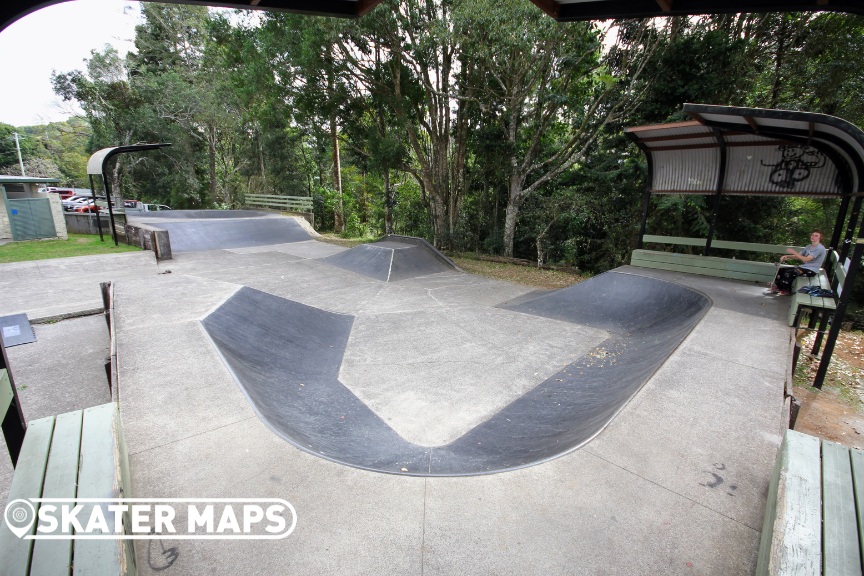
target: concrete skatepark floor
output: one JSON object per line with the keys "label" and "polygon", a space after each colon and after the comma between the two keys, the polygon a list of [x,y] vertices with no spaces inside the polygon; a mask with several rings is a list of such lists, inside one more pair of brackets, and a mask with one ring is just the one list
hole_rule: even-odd
{"label": "concrete skatepark floor", "polygon": [[[120,405],[136,497],[264,497],[288,499],[298,511],[297,529],[285,541],[162,541],[157,547],[137,546],[139,572],[174,574],[300,573],[309,574],[746,574],[754,570],[768,480],[783,428],[782,405],[789,341],[784,308],[755,285],[626,267],[617,271],[675,283],[708,295],[713,303],[701,320],[604,431],[580,449],[541,464],[498,474],[467,477],[410,477],[366,471],[319,458],[284,441],[262,422],[212,345],[200,322],[244,287],[332,313],[365,319],[352,333],[338,375],[380,416],[417,441],[441,444],[477,423],[470,418],[499,411],[503,398],[518,397],[585,351],[579,340],[593,346],[602,334],[558,319],[537,317],[496,307],[530,293],[531,289],[453,271],[385,283],[321,261],[344,249],[308,240],[283,244],[177,254],[173,261],[117,260],[97,274],[88,274],[85,267],[60,266],[32,281],[33,267],[3,277],[5,295],[46,283],[76,282],[84,296],[66,305],[86,309],[99,299],[98,282],[116,277]],[[0,298],[0,314],[27,312],[32,318],[55,303],[37,291],[37,298]],[[483,385],[466,396],[447,396],[448,386],[426,386],[423,375],[440,384],[468,371]],[[399,408],[426,406],[408,417]],[[170,566],[160,550],[174,550]],[[376,356],[374,343],[391,353]],[[399,398],[400,383],[412,394]],[[387,393],[375,395],[378,381]]]}

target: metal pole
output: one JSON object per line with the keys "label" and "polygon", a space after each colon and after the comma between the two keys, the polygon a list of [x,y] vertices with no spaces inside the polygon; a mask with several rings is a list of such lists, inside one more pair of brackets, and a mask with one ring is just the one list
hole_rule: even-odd
{"label": "metal pole", "polygon": [[[112,207],[112,197],[109,183],[104,170],[104,163],[103,166],[103,170],[102,174],[104,187],[106,192],[106,198],[108,206],[109,218],[112,234],[114,240],[115,246],[119,245]],[[99,213],[97,210],[97,220],[99,220]]]}
{"label": "metal pole", "polygon": [[637,249],[642,249],[643,247],[644,241],[643,241],[646,230],[647,218],[650,204],[651,194],[651,187],[650,183],[646,188],[645,194],[643,200],[642,213],[642,217],[640,226],[639,237],[637,245]]}
{"label": "metal pole", "polygon": [[823,384],[845,313],[848,302],[852,295],[855,279],[857,275],[864,249],[864,239],[859,238],[855,243],[847,276],[835,310],[828,336],[813,385],[817,388],[821,388]]}
{"label": "metal pole", "polygon": [[0,333],[0,369],[6,369],[13,395],[13,398],[8,409],[2,420],[2,430],[13,465],[16,466],[23,442],[26,430],[26,424],[17,391],[11,371],[9,367],[8,359],[2,337]]}
{"label": "metal pole", "polygon": [[716,192],[714,206],[706,242],[704,256],[710,256],[711,246],[713,239],[720,202],[725,183],[725,176],[727,161],[727,150],[725,140],[720,129],[714,127],[714,133],[718,143],[720,156],[719,161],[717,180],[715,191]]}
{"label": "metal pole", "polygon": [[17,132],[12,132],[15,140],[17,153],[22,177],[26,176],[24,168],[22,156],[19,141],[19,136]]}
{"label": "metal pole", "polygon": [[846,225],[846,231],[842,241],[842,246],[835,246],[835,249],[839,251],[840,262],[845,263],[849,255],[850,248],[851,248],[861,209],[863,199],[862,196],[857,196],[852,204],[852,210]]}
{"label": "metal pole", "polygon": [[[96,198],[95,185],[93,179],[93,175],[89,175],[90,185],[91,189],[91,193],[94,204],[96,207]],[[104,242],[104,238],[102,229],[101,225],[101,221],[98,215],[98,206],[97,209],[97,215],[96,217],[97,227],[99,231],[100,241]]]}

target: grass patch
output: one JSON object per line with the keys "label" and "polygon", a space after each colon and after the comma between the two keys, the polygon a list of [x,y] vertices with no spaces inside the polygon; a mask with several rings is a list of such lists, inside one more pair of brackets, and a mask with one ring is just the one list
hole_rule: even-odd
{"label": "grass patch", "polygon": [[124,252],[140,251],[140,248],[122,243],[116,247],[110,235],[106,234],[105,242],[101,242],[98,235],[70,234],[68,240],[53,239],[16,242],[0,245],[0,263],[6,263],[102,254],[112,254]]}
{"label": "grass patch", "polygon": [[473,258],[468,254],[450,255],[454,263],[466,272],[486,277],[543,289],[558,289],[567,287],[587,279],[587,276],[560,271],[539,269],[534,267],[495,262]]}
{"label": "grass patch", "polygon": [[358,245],[374,242],[379,238],[365,237],[346,238],[340,235],[333,233],[320,233],[318,240],[328,243],[348,248],[352,248]]}

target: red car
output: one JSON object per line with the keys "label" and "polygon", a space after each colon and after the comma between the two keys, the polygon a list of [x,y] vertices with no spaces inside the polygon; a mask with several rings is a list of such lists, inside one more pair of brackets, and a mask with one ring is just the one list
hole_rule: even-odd
{"label": "red car", "polygon": [[74,209],[74,212],[81,213],[97,212],[99,207],[95,205],[91,199],[82,205]]}

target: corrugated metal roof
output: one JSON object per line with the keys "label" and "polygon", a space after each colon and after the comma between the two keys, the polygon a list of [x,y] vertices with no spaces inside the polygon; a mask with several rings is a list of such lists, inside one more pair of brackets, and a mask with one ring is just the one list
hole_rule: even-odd
{"label": "corrugated metal roof", "polygon": [[[625,128],[625,133],[638,144],[649,159],[652,177],[651,188],[653,193],[678,194],[712,194],[718,192],[718,183],[723,182],[721,193],[735,195],[772,195],[834,197],[861,191],[864,184],[864,132],[844,120],[826,115],[801,112],[686,104],[684,109],[695,118],[695,122]],[[721,176],[720,167],[725,153],[725,171]]]}

